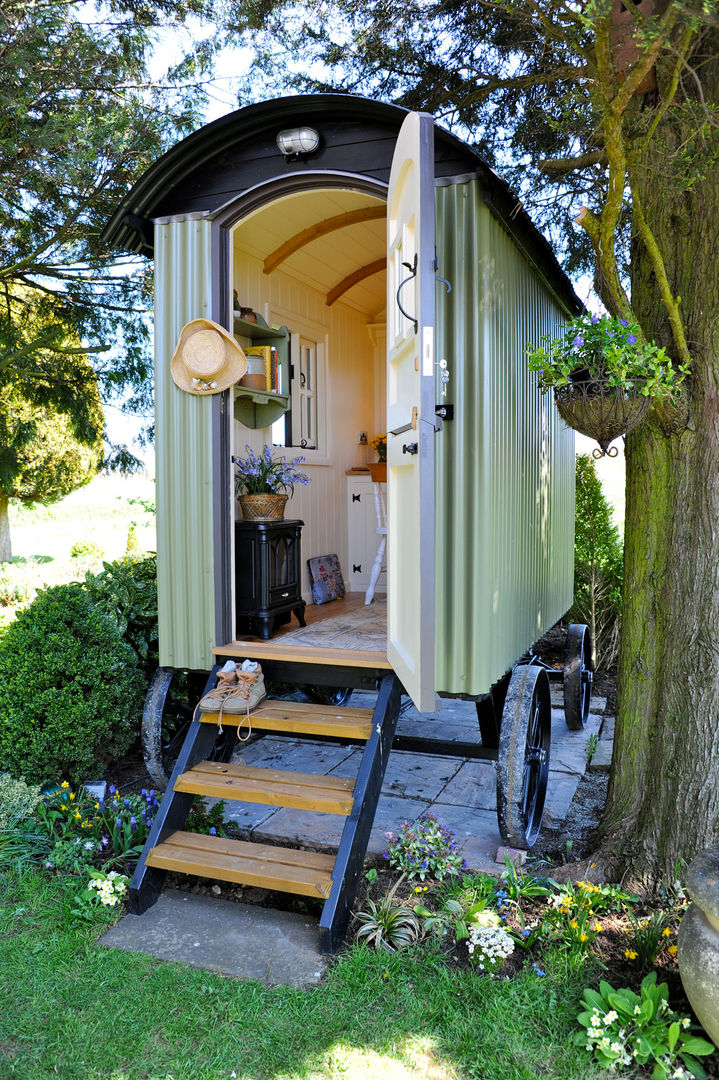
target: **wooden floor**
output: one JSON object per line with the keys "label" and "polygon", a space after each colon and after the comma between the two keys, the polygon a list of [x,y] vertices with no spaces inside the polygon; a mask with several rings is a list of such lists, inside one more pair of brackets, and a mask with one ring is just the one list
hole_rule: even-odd
{"label": "wooden floor", "polygon": [[[294,643],[283,643],[283,636],[299,627],[294,614],[290,622],[277,628],[269,641],[250,635],[241,635],[236,639],[213,649],[213,654],[228,657],[241,656],[261,660],[261,658],[297,662],[307,662],[339,666],[347,665],[358,667],[392,670],[385,651],[358,648],[330,648]],[[305,610],[305,621],[308,626],[339,616],[363,609],[365,592],[348,593],[344,598],[320,605],[308,605]]]}

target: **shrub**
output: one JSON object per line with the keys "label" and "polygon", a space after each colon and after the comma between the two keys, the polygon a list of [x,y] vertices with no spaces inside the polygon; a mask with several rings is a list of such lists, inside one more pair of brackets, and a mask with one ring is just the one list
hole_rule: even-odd
{"label": "shrub", "polygon": [[17,779],[12,778],[9,773],[1,773],[0,778],[0,831],[8,830],[30,818],[41,799],[40,787],[27,785],[22,776]]}
{"label": "shrub", "polygon": [[122,641],[115,625],[91,600],[79,583],[44,590],[7,628],[0,641],[0,760],[13,776],[25,775],[30,782],[47,780],[48,775],[64,775],[76,782],[93,775],[121,756],[136,738],[144,684],[132,649]]}
{"label": "shrub", "polygon": [[604,495],[592,461],[587,454],[577,455],[576,466],[576,509],[574,571],[574,596],[573,605],[566,617],[569,622],[586,623],[590,628],[596,666],[610,667],[618,652],[619,627],[623,570],[623,547],[619,533],[612,520],[612,510]]}
{"label": "shrub", "polygon": [[89,558],[93,560],[98,560],[102,558],[103,551],[98,545],[91,541],[78,541],[72,545],[70,553],[71,557],[75,559],[85,558]]}
{"label": "shrub", "polygon": [[95,605],[113,621],[120,636],[133,650],[147,682],[152,677],[158,662],[157,560],[155,554],[147,557],[126,557],[111,563],[104,563],[102,571],[98,574],[88,573],[85,578],[84,587]]}
{"label": "shrub", "polygon": [[12,561],[0,565],[0,607],[15,607],[24,603],[30,599],[34,590],[24,566],[16,567]]}

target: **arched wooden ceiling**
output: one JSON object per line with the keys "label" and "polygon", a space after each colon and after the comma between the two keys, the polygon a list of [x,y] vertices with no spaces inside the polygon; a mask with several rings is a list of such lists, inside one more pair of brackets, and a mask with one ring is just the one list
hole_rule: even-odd
{"label": "arched wooden ceiling", "polygon": [[308,284],[322,293],[328,307],[340,299],[373,318],[385,310],[386,206],[382,200],[362,192],[339,189],[323,189],[297,193],[277,200],[257,211],[238,225],[234,237],[235,246],[262,260],[263,271],[266,275],[277,269]]}

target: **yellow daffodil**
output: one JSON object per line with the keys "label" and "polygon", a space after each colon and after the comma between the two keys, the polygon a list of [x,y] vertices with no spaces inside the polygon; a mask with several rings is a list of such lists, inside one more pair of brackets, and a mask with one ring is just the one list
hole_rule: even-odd
{"label": "yellow daffodil", "polygon": [[69,798],[72,802],[75,798],[75,794],[71,792],[70,794],[69,792]]}
{"label": "yellow daffodil", "polygon": [[665,927],[663,931],[662,932],[662,936],[665,937],[669,937],[671,934],[671,930],[669,927]]}
{"label": "yellow daffodil", "polygon": [[63,781],[60,786],[61,786],[61,788],[65,789],[69,788],[69,784],[67,781]]}
{"label": "yellow daffodil", "polygon": [[667,950],[670,955],[675,956],[677,953],[678,949],[677,945],[670,945]]}
{"label": "yellow daffodil", "polygon": [[585,942],[587,941],[587,935],[583,932],[580,936],[580,942],[584,943]]}
{"label": "yellow daffodil", "polygon": [[629,949],[625,949],[624,955],[628,959],[632,960],[637,958],[638,954],[636,951]]}

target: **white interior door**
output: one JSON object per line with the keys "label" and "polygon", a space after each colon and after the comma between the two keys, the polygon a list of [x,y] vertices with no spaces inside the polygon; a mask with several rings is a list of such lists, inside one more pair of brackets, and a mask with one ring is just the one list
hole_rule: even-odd
{"label": "white interior door", "polygon": [[434,158],[433,119],[429,114],[409,113],[400,130],[392,164],[388,196],[387,306],[388,318],[387,458],[388,476],[388,658],[419,711],[431,711],[435,706],[434,681],[434,439],[435,435],[434,342],[435,245],[434,240]]}

